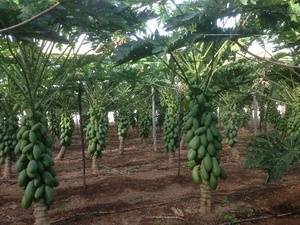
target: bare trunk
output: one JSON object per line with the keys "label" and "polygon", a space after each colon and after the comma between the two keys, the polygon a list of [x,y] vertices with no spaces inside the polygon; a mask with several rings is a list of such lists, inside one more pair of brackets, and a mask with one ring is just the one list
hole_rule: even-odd
{"label": "bare trunk", "polygon": [[181,152],[183,148],[185,140],[185,135],[182,135],[181,137],[178,153],[178,171],[177,176],[180,176],[181,162]]}
{"label": "bare trunk", "polygon": [[45,204],[41,202],[39,202],[34,204],[34,210],[33,214],[34,214],[35,221],[34,225],[50,225],[49,221],[47,208]]}
{"label": "bare trunk", "polygon": [[99,171],[97,158],[96,156],[93,156],[92,161],[92,173],[94,174],[98,174],[98,169]]}
{"label": "bare trunk", "polygon": [[174,166],[175,160],[175,152],[169,152],[168,164],[168,168],[172,168]]}
{"label": "bare trunk", "polygon": [[202,215],[206,215],[210,213],[211,213],[211,208],[212,210],[211,203],[211,192],[210,187],[209,187],[207,182],[202,182],[204,183],[200,185],[200,190],[201,194],[200,199],[200,214]]}
{"label": "bare trunk", "polygon": [[56,160],[60,160],[64,158],[65,152],[66,150],[66,146],[62,145],[60,151],[57,156],[56,159]]}
{"label": "bare trunk", "polygon": [[5,159],[5,162],[3,172],[3,178],[8,179],[11,177],[11,161],[9,156],[8,155]]}
{"label": "bare trunk", "polygon": [[120,154],[124,154],[124,138],[121,136],[119,136],[119,150]]}
{"label": "bare trunk", "polygon": [[238,165],[240,162],[240,155],[238,149],[235,147],[233,147],[231,151],[233,161],[237,163]]}
{"label": "bare trunk", "polygon": [[154,87],[151,88],[152,94],[152,127],[153,143],[153,148],[156,153],[157,150],[157,140],[156,123],[156,115],[155,102],[155,98]]}
{"label": "bare trunk", "polygon": [[257,135],[258,127],[258,104],[256,96],[254,94],[253,99],[253,117],[254,129],[254,133],[255,137]]}
{"label": "bare trunk", "polygon": [[147,146],[146,145],[146,140],[143,138],[141,138],[141,142],[143,147]]}

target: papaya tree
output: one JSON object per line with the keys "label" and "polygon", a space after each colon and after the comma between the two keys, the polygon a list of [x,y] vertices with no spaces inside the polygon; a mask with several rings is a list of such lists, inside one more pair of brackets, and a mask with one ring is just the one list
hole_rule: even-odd
{"label": "papaya tree", "polygon": [[17,141],[16,135],[18,128],[19,122],[17,117],[18,113],[18,106],[15,101],[17,96],[14,96],[14,87],[8,79],[2,79],[7,81],[1,88],[1,93],[0,102],[2,106],[1,116],[0,141],[0,164],[4,164],[3,173],[3,178],[8,179],[11,177],[12,165],[16,158],[14,151]]}
{"label": "papaya tree", "polygon": [[101,158],[106,146],[106,142],[108,127],[108,117],[106,109],[110,101],[109,98],[109,91],[105,89],[105,85],[99,82],[95,84],[91,85],[86,85],[86,93],[89,104],[88,118],[88,122],[86,128],[85,128],[87,140],[89,141],[88,148],[88,152],[92,159],[92,173],[97,175],[98,171],[98,159]]}
{"label": "papaya tree", "polygon": [[119,150],[120,154],[124,154],[124,142],[128,134],[129,129],[131,124],[130,121],[130,111],[134,108],[130,106],[132,106],[132,102],[130,102],[131,96],[130,94],[131,90],[131,85],[127,82],[120,82],[116,87],[117,93],[115,97],[119,100],[116,101],[115,109],[116,107],[116,112],[115,116],[117,125],[117,131],[119,142]]}
{"label": "papaya tree", "polygon": [[180,139],[179,116],[178,101],[177,94],[175,90],[167,87],[166,89],[161,90],[161,103],[165,109],[165,116],[163,124],[164,138],[165,151],[169,154],[169,158],[168,165],[170,168],[173,164],[175,156],[175,152],[176,150],[179,146]]}
{"label": "papaya tree", "polygon": [[142,144],[145,145],[146,143],[146,139],[148,138],[150,131],[151,121],[151,117],[150,104],[147,104],[147,102],[145,103],[141,103],[141,104],[138,109],[138,120],[139,132],[139,136],[141,139]]}

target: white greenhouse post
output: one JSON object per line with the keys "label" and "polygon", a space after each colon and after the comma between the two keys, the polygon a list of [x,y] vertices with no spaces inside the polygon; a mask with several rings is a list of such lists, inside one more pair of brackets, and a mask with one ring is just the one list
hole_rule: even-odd
{"label": "white greenhouse post", "polygon": [[254,131],[254,135],[257,135],[258,125],[258,104],[257,100],[256,95],[253,95],[253,115]]}
{"label": "white greenhouse post", "polygon": [[153,141],[153,145],[154,151],[157,151],[157,142],[156,125],[156,116],[155,101],[155,97],[154,92],[155,94],[154,87],[151,87],[152,99],[152,125]]}

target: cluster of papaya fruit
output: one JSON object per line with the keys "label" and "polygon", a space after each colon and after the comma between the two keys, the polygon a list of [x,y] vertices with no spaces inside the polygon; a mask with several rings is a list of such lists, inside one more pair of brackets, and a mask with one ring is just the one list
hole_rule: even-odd
{"label": "cluster of papaya fruit", "polygon": [[230,147],[233,147],[238,141],[237,137],[238,133],[238,126],[231,120],[230,120],[225,123],[225,134],[226,138],[225,141]]}
{"label": "cluster of papaya fruit", "polygon": [[184,128],[187,132],[185,137],[189,148],[187,157],[188,161],[188,166],[192,171],[192,178],[195,183],[207,183],[212,190],[217,189],[218,179],[221,178],[226,178],[225,172],[218,162],[220,157],[219,153],[222,148],[221,142],[222,138],[217,126],[218,118],[212,110],[210,103],[211,94],[208,94],[208,90],[204,93],[200,88],[194,86],[191,93],[188,95],[189,107],[189,113],[186,115]]}
{"label": "cluster of papaya fruit", "polygon": [[5,160],[6,157],[9,157],[11,160],[14,156],[14,150],[17,143],[16,134],[18,129],[17,122],[17,118],[13,116],[10,117],[6,119],[5,120],[4,118],[2,124],[0,124],[0,164],[3,164]]}
{"label": "cluster of papaya fruit", "polygon": [[128,130],[130,126],[130,119],[127,113],[125,112],[120,112],[117,118],[117,122],[118,136],[121,137],[125,138],[127,135]]}
{"label": "cluster of papaya fruit", "polygon": [[176,103],[170,100],[166,102],[166,104],[167,108],[165,112],[165,116],[163,124],[164,136],[164,140],[165,148],[166,152],[174,152],[177,147],[178,149],[179,145],[179,127],[178,122],[179,118],[178,112],[176,112]]}
{"label": "cluster of papaya fruit", "polygon": [[270,122],[272,124],[276,125],[276,124],[281,118],[281,116],[278,110],[277,111],[277,107],[276,102],[273,102],[273,101],[269,103],[267,109],[266,115],[267,119],[266,117],[267,122]]}
{"label": "cluster of papaya fruit", "polygon": [[16,168],[18,173],[18,183],[25,191],[22,199],[21,206],[24,208],[29,208],[33,201],[38,202],[42,201],[49,207],[53,202],[53,188],[58,185],[58,181],[56,177],[56,173],[53,167],[54,163],[52,157],[52,139],[48,134],[47,121],[46,117],[40,112],[36,110],[33,112],[29,111],[22,119],[20,128],[17,134],[17,139],[18,141],[15,147],[15,153],[20,156],[16,163]]}
{"label": "cluster of papaya fruit", "polygon": [[52,136],[55,137],[60,137],[60,125],[59,116],[57,116],[57,114],[53,112],[50,112],[49,115],[48,119],[49,123],[49,129],[51,133]]}
{"label": "cluster of papaya fruit", "polygon": [[286,134],[289,136],[299,136],[300,134],[300,107],[298,106],[294,106],[289,112],[287,116],[286,117]]}
{"label": "cluster of papaya fruit", "polygon": [[147,110],[139,113],[138,121],[139,127],[139,137],[143,138],[144,139],[148,137],[149,135],[151,123],[151,119],[149,115],[149,113]]}
{"label": "cluster of papaya fruit", "polygon": [[106,139],[108,127],[108,122],[107,115],[100,110],[98,109],[91,108],[88,113],[89,115],[89,122],[85,129],[86,133],[86,136],[89,142],[88,148],[88,152],[91,156],[95,156],[98,158],[102,156],[102,151],[105,149],[106,145]]}
{"label": "cluster of papaya fruit", "polygon": [[74,122],[71,115],[65,112],[61,114],[60,129],[60,144],[63,146],[69,146],[71,143],[71,139],[74,128]]}

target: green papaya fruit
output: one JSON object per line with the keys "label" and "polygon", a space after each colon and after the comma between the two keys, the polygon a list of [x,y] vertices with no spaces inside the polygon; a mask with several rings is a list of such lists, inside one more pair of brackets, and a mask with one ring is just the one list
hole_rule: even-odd
{"label": "green papaya fruit", "polygon": [[216,151],[215,147],[213,143],[209,143],[207,149],[208,153],[212,156],[216,156]]}
{"label": "green papaya fruit", "polygon": [[218,182],[217,183],[217,178],[212,174],[211,173],[209,180],[208,185],[209,183],[209,185],[212,190],[216,190]]}
{"label": "green papaya fruit", "polygon": [[184,130],[188,130],[192,128],[193,122],[193,117],[189,117],[185,123],[184,128],[186,129]]}
{"label": "green papaya fruit", "polygon": [[206,130],[208,128],[204,127],[202,127],[198,128],[196,131],[195,129],[195,134],[199,136],[199,135],[203,134]]}
{"label": "green papaya fruit", "polygon": [[31,206],[33,199],[28,197],[25,195],[23,195],[21,203],[21,207],[25,209],[29,208]]}
{"label": "green papaya fruit", "polygon": [[35,132],[39,130],[41,128],[42,124],[40,123],[36,123],[33,127],[32,125],[31,131]]}
{"label": "green papaya fruit", "polygon": [[202,180],[206,180],[206,182],[209,178],[209,175],[204,166],[203,163],[200,165],[200,175]]}
{"label": "green papaya fruit", "polygon": [[201,144],[197,151],[197,157],[198,159],[202,159],[205,155],[206,154],[206,150],[204,146],[202,145]]}
{"label": "green papaya fruit", "polygon": [[51,187],[53,187],[54,178],[53,177],[48,171],[44,171],[43,175],[42,176],[43,180],[45,184]]}
{"label": "green papaya fruit", "polygon": [[39,186],[36,190],[34,195],[34,199],[38,200],[42,198],[45,192],[45,187],[46,186],[43,185]]}
{"label": "green papaya fruit", "polygon": [[200,134],[200,138],[201,146],[202,144],[205,148],[208,144],[208,140],[207,142],[206,134],[202,134],[201,136]]}
{"label": "green papaya fruit", "polygon": [[206,137],[208,142],[212,142],[214,139],[214,138],[210,129],[208,128],[206,131]]}
{"label": "green papaya fruit", "polygon": [[37,174],[38,172],[38,166],[37,161],[33,160],[32,160],[28,163],[27,168],[27,175],[32,174]]}
{"label": "green papaya fruit", "polygon": [[42,151],[40,147],[40,145],[36,144],[35,144],[33,148],[33,156],[35,160],[40,160],[41,157],[43,152]]}
{"label": "green papaya fruit", "polygon": [[33,147],[33,143],[31,143],[27,145],[22,149],[22,153],[25,154],[26,154],[31,151]]}
{"label": "green papaya fruit", "polygon": [[21,187],[25,187],[27,184],[29,180],[28,176],[27,175],[26,171],[25,169],[21,171],[18,175],[18,180],[17,178],[18,182],[18,185]]}
{"label": "green papaya fruit", "polygon": [[212,169],[212,160],[209,154],[206,154],[203,160],[203,164],[207,172],[210,172]]}
{"label": "green papaya fruit", "polygon": [[199,119],[193,118],[193,123],[192,128],[193,130],[197,130],[200,126],[200,124],[198,120]]}
{"label": "green papaya fruit", "polygon": [[195,117],[197,116],[199,112],[199,108],[198,104],[194,104],[191,110],[191,114],[194,118]]}
{"label": "green papaya fruit", "polygon": [[190,161],[195,160],[197,153],[194,149],[189,149],[187,156],[187,159]]}
{"label": "green papaya fruit", "polygon": [[199,136],[194,136],[190,142],[188,143],[188,147],[193,149],[196,150],[197,150],[200,145],[200,140]]}
{"label": "green papaya fruit", "polygon": [[195,166],[192,170],[192,178],[195,183],[201,183],[201,178],[200,173],[199,169],[200,171],[200,165]]}
{"label": "green papaya fruit", "polygon": [[221,170],[218,162],[216,158],[214,157],[212,157],[212,165],[213,163],[212,173],[215,177],[219,177],[221,174]]}
{"label": "green papaya fruit", "polygon": [[189,169],[192,169],[195,165],[196,167],[196,161],[194,160],[190,160],[192,161],[187,161],[187,165]]}
{"label": "green papaya fruit", "polygon": [[16,163],[16,168],[17,172],[19,172],[25,169],[27,164],[23,161],[22,160],[20,157]]}
{"label": "green papaya fruit", "polygon": [[30,200],[32,201],[33,200],[36,189],[34,185],[34,182],[32,181],[30,181],[27,185],[25,189],[24,195]]}
{"label": "green papaya fruit", "polygon": [[48,206],[52,204],[54,199],[54,195],[53,188],[47,185],[45,187],[45,202],[47,206],[48,204]]}
{"label": "green papaya fruit", "polygon": [[31,130],[29,133],[29,139],[31,143],[35,144],[37,141],[37,136],[34,131]]}
{"label": "green papaya fruit", "polygon": [[37,176],[33,179],[34,185],[35,187],[39,187],[41,185],[42,181],[41,175],[40,177],[39,175]]}
{"label": "green papaya fruit", "polygon": [[211,113],[207,113],[204,120],[204,124],[207,128],[210,127],[212,120],[212,114]]}

